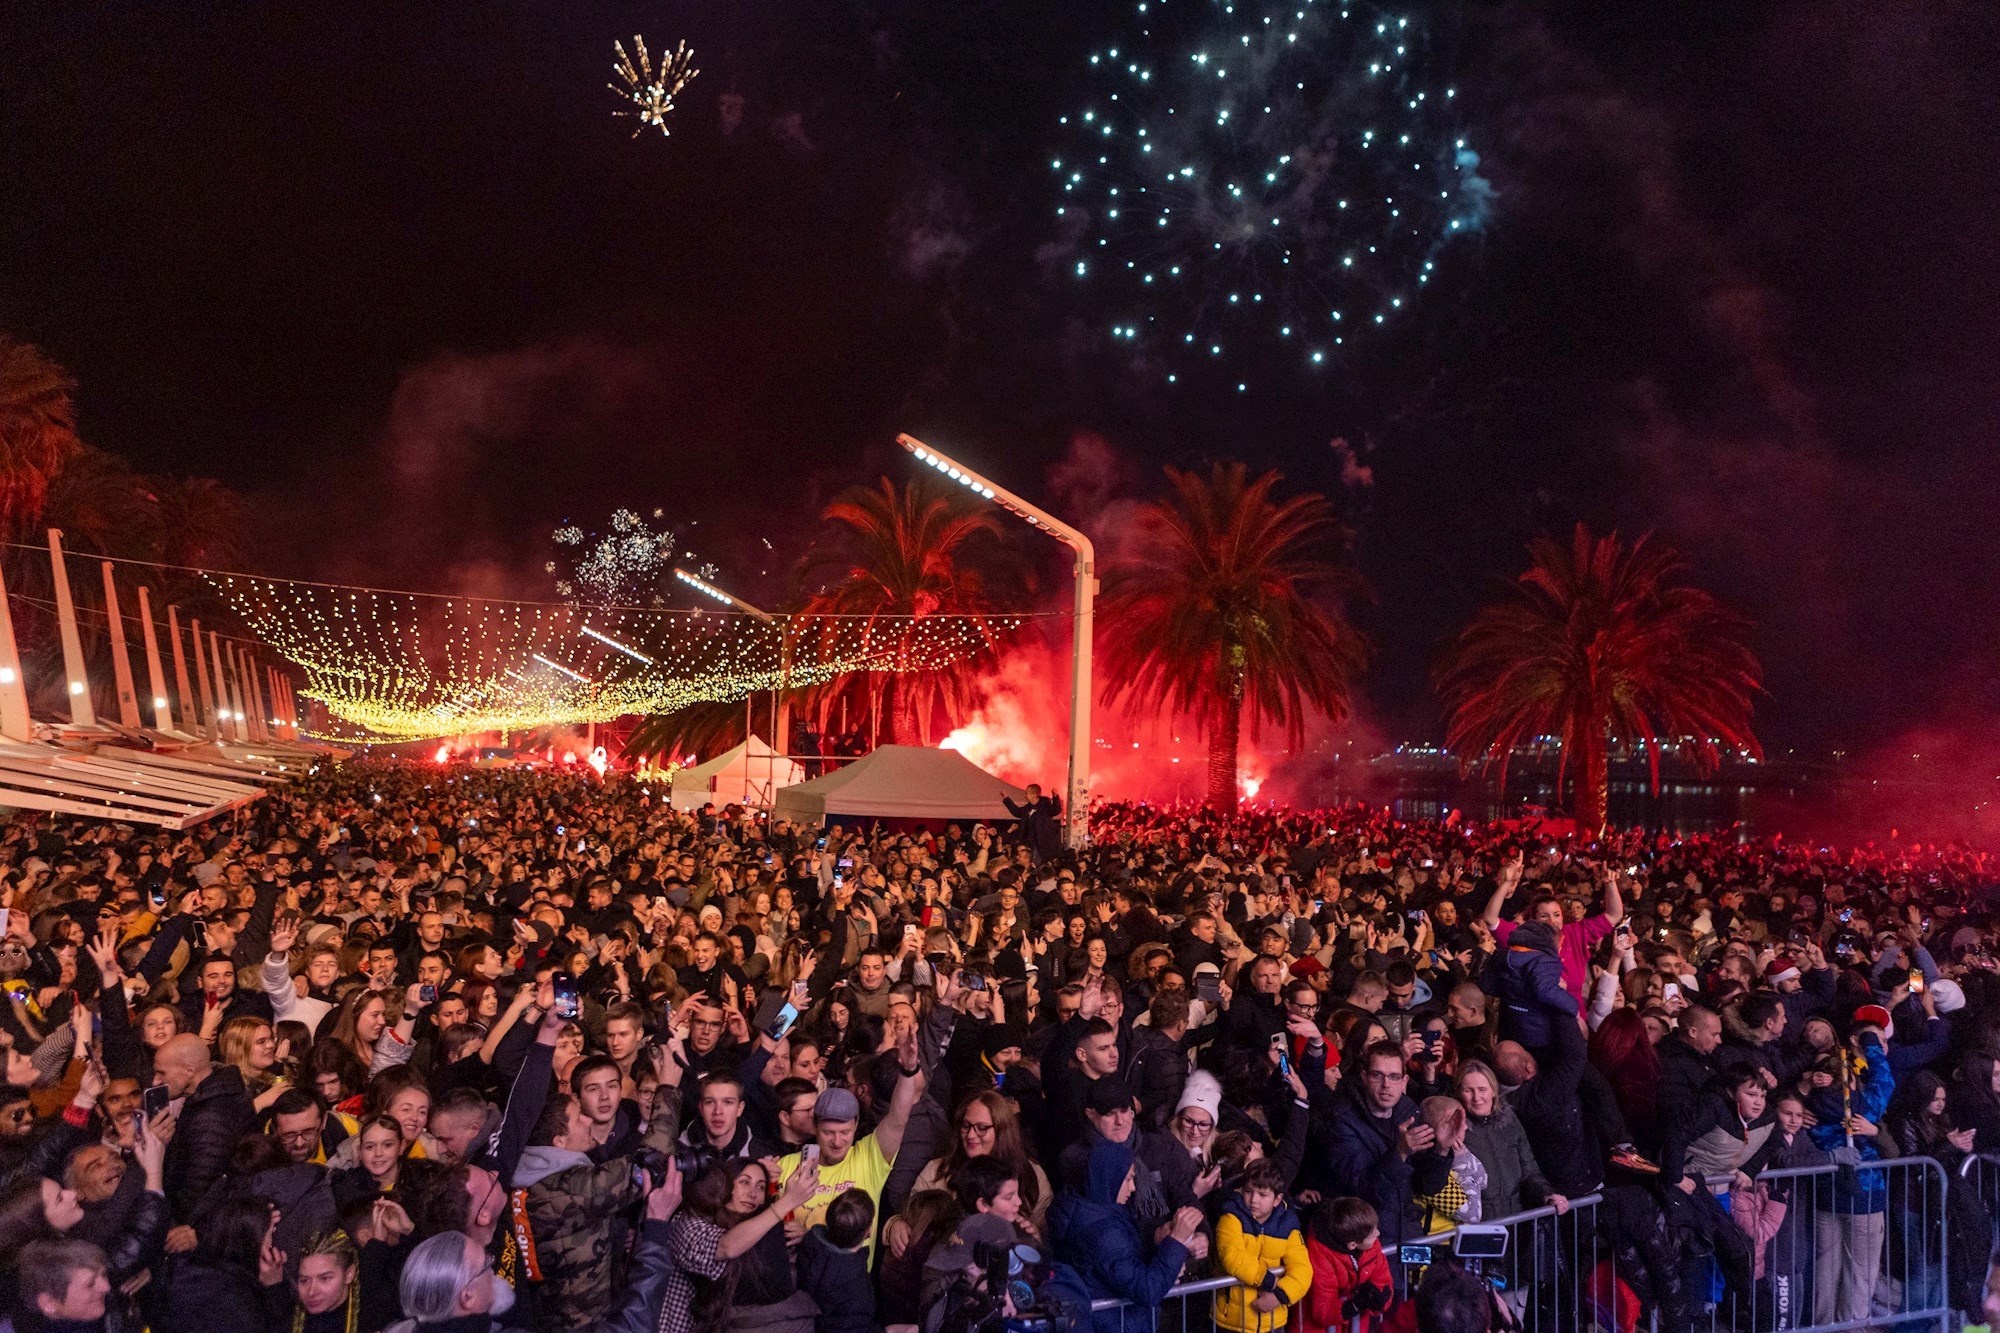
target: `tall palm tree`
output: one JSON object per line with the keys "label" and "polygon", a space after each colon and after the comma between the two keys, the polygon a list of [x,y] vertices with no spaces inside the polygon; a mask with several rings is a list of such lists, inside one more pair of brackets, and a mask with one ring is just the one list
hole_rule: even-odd
{"label": "tall palm tree", "polygon": [[1338,599],[1362,588],[1357,574],[1325,555],[1340,548],[1343,529],[1326,498],[1312,493],[1274,500],[1275,470],[1251,479],[1242,463],[1216,464],[1205,477],[1167,467],[1171,496],[1146,508],[1131,556],[1108,565],[1098,627],[1108,702],[1138,714],[1186,713],[1202,728],[1210,741],[1206,800],[1214,809],[1234,810],[1238,797],[1238,750],[1246,721],[1253,738],[1267,721],[1281,724],[1297,744],[1309,712],[1340,721],[1351,711],[1351,684],[1367,661],[1367,644],[1339,610]]}
{"label": "tall palm tree", "polygon": [[15,533],[38,517],[51,480],[79,448],[72,397],[76,385],[66,371],[36,347],[0,333],[0,528]]}
{"label": "tall palm tree", "polygon": [[[1000,638],[994,617],[1012,603],[1019,572],[994,510],[924,478],[902,486],[883,477],[875,486],[851,488],[828,505],[821,517],[837,526],[807,555],[804,570],[830,576],[830,581],[806,598],[794,631],[798,655],[838,661],[864,655],[886,669],[837,680],[815,692],[813,704],[823,721],[842,692],[862,691],[873,710],[887,710],[895,743],[929,745],[941,713],[948,719],[971,706],[973,680]],[[962,647],[968,635],[979,650],[928,666],[929,618],[960,617],[952,636]]]}
{"label": "tall palm tree", "polygon": [[1615,533],[1599,538],[1579,523],[1567,546],[1546,536],[1529,543],[1530,565],[1502,599],[1481,609],[1462,632],[1435,679],[1448,713],[1447,743],[1462,754],[1499,763],[1502,784],[1513,747],[1535,736],[1555,735],[1562,743],[1557,792],[1567,771],[1575,782],[1572,806],[1579,831],[1598,834],[1606,820],[1609,746],[1617,742],[1645,741],[1657,790],[1659,744],[1679,739],[1703,771],[1713,771],[1723,746],[1762,754],[1751,728],[1752,697],[1760,689],[1761,667],[1743,640],[1749,623],[1685,579],[1688,566],[1676,552],[1646,536],[1628,545]]}

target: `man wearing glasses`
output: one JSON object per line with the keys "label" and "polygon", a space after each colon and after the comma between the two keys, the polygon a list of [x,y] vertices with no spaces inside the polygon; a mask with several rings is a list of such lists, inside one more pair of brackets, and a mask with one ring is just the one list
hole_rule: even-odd
{"label": "man wearing glasses", "polygon": [[1419,1108],[1407,1094],[1408,1073],[1401,1049],[1391,1042],[1377,1042],[1364,1052],[1358,1077],[1340,1091],[1326,1157],[1334,1187],[1339,1193],[1363,1198],[1376,1209],[1384,1245],[1393,1245],[1425,1233],[1413,1197],[1433,1194],[1443,1188],[1450,1174],[1450,1156],[1436,1151],[1434,1133],[1419,1117]]}

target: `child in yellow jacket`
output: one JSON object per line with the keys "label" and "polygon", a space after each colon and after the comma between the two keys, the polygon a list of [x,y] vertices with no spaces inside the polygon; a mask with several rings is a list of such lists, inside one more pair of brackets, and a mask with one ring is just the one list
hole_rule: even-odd
{"label": "child in yellow jacket", "polygon": [[1273,1333],[1286,1327],[1293,1306],[1305,1297],[1312,1282],[1312,1267],[1299,1218],[1282,1200],[1283,1176],[1276,1164],[1265,1159],[1250,1163],[1238,1189],[1225,1206],[1216,1229],[1215,1253],[1224,1273],[1242,1285],[1217,1292],[1213,1312],[1216,1327],[1235,1333]]}

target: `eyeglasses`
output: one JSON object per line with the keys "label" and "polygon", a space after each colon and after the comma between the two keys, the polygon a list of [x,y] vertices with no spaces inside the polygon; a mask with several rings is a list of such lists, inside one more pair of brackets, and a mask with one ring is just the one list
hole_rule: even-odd
{"label": "eyeglasses", "polygon": [[1177,1117],[1178,1121],[1190,1131],[1199,1132],[1205,1132],[1213,1128],[1213,1120],[1205,1116],[1196,1116],[1183,1113]]}
{"label": "eyeglasses", "polygon": [[1392,1071],[1370,1070],[1365,1072],[1364,1077],[1367,1081],[1388,1084],[1407,1082],[1407,1074],[1403,1071]]}
{"label": "eyeglasses", "polygon": [[996,1131],[993,1122],[973,1122],[968,1120],[961,1123],[959,1132],[964,1135],[979,1137],[990,1135]]}

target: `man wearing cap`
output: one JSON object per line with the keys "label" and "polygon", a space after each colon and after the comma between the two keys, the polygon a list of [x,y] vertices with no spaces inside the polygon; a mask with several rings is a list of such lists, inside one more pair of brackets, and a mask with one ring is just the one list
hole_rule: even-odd
{"label": "man wearing cap", "polygon": [[1197,1197],[1212,1189],[1218,1177],[1210,1175],[1197,1179],[1197,1162],[1176,1140],[1137,1127],[1136,1100],[1127,1081],[1115,1074],[1092,1082],[1087,1092],[1084,1107],[1085,1126],[1080,1139],[1064,1148],[1060,1161],[1064,1180],[1077,1184],[1087,1175],[1090,1152],[1101,1141],[1126,1145],[1134,1152],[1136,1191],[1128,1205],[1142,1233],[1150,1233],[1178,1208],[1194,1203]]}
{"label": "man wearing cap", "polygon": [[[854,1093],[837,1086],[820,1094],[813,1107],[815,1142],[781,1160],[780,1181],[787,1181],[801,1169],[817,1170],[818,1186],[805,1205],[787,1221],[788,1231],[800,1234],[823,1221],[828,1204],[843,1191],[854,1187],[868,1194],[880,1215],[882,1194],[902,1144],[911,1113],[925,1088],[925,1077],[919,1063],[917,1032],[911,1027],[895,1049],[900,1071],[889,1106],[873,1133],[858,1138],[860,1104]],[[872,1233],[867,1251],[872,1255]]]}

